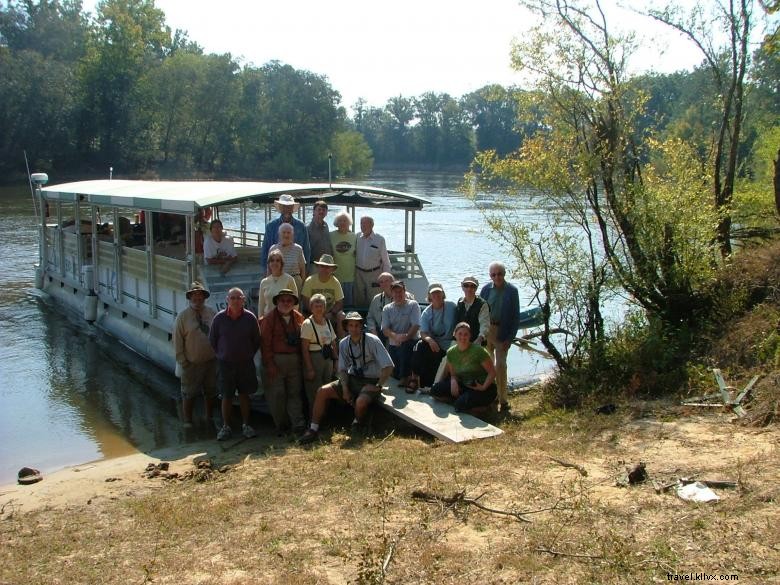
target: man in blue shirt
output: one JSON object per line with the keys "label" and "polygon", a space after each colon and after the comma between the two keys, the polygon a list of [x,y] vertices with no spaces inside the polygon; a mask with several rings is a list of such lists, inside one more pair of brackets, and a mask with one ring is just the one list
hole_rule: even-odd
{"label": "man in blue shirt", "polygon": [[293,213],[298,209],[299,205],[290,194],[283,194],[273,203],[281,215],[277,218],[269,222],[266,226],[260,256],[260,262],[262,274],[267,273],[267,262],[268,254],[272,245],[278,243],[278,234],[279,226],[283,223],[288,223],[292,225],[294,229],[294,242],[298,244],[302,247],[305,260],[307,264],[312,261],[310,243],[307,229],[304,223],[300,220],[293,217]]}
{"label": "man in blue shirt", "polygon": [[505,412],[509,411],[507,380],[507,358],[508,352],[519,328],[519,293],[516,287],[505,280],[506,269],[503,263],[494,260],[489,266],[489,274],[492,282],[482,288],[480,295],[488,303],[490,310],[490,327],[487,339],[487,349],[494,358],[496,369],[496,382],[501,411]]}

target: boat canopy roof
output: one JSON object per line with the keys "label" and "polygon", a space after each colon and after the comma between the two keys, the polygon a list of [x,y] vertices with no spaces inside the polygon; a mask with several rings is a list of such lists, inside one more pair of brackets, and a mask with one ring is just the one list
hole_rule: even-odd
{"label": "boat canopy roof", "polygon": [[131,180],[91,180],[54,185],[41,189],[44,197],[51,200],[74,201],[78,199],[95,205],[133,208],[172,213],[193,213],[199,208],[232,204],[244,201],[252,201],[258,204],[272,204],[281,194],[290,194],[301,204],[311,204],[321,199],[333,204],[362,207],[374,207],[411,210],[419,210],[430,201],[411,194],[370,186],[330,183],[288,183],[225,181],[153,181]]}

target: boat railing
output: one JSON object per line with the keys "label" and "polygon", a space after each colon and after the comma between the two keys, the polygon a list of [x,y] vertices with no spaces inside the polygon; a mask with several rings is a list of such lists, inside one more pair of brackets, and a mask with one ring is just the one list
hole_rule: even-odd
{"label": "boat railing", "polygon": [[149,273],[149,259],[145,250],[122,246],[118,247],[113,243],[100,241],[98,245],[98,254],[96,272],[96,286],[98,294],[105,300],[111,299],[118,306],[137,317],[147,320],[161,320],[170,322],[186,303],[183,292],[189,288],[187,265],[186,261],[158,254],[152,255],[151,262],[154,286],[150,286]]}
{"label": "boat railing", "polygon": [[396,279],[406,281],[416,279],[425,278],[425,274],[416,253],[412,252],[391,252],[389,254],[391,265],[391,271]]}
{"label": "boat railing", "polygon": [[260,248],[262,245],[263,233],[239,229],[225,228],[224,232],[232,238],[236,247],[255,247]]}
{"label": "boat railing", "polygon": [[388,253],[391,265],[391,272],[395,279],[404,281],[406,285],[406,289],[414,295],[417,300],[426,299],[427,293],[428,281],[418,257],[416,253],[412,252],[407,252],[389,251]]}
{"label": "boat railing", "polygon": [[[60,272],[74,282],[81,283],[80,267],[91,264],[91,236],[87,234],[78,234],[54,227],[47,229],[47,244],[52,252],[48,257],[49,268]],[[57,231],[61,233],[62,243],[61,250],[57,243]],[[81,248],[77,241],[81,237]]]}
{"label": "boat railing", "polygon": [[238,256],[240,265],[251,265],[256,266],[259,271],[260,264],[260,247],[250,246],[246,247],[236,246],[235,249]]}

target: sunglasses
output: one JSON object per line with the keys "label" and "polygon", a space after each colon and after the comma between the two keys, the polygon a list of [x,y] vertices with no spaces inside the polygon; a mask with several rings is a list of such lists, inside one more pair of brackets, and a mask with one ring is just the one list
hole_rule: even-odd
{"label": "sunglasses", "polygon": [[478,286],[472,283],[464,283],[463,285],[462,283],[462,288],[472,288],[476,289],[477,287]]}

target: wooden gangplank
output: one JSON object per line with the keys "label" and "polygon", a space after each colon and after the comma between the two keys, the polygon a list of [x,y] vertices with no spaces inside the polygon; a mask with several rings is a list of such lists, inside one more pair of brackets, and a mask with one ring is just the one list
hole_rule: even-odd
{"label": "wooden gangplank", "polygon": [[472,415],[464,413],[457,413],[451,405],[436,400],[428,394],[407,394],[404,388],[398,386],[397,381],[391,379],[388,387],[383,391],[380,405],[385,409],[404,420],[444,441],[456,443],[502,435],[502,430]]}

